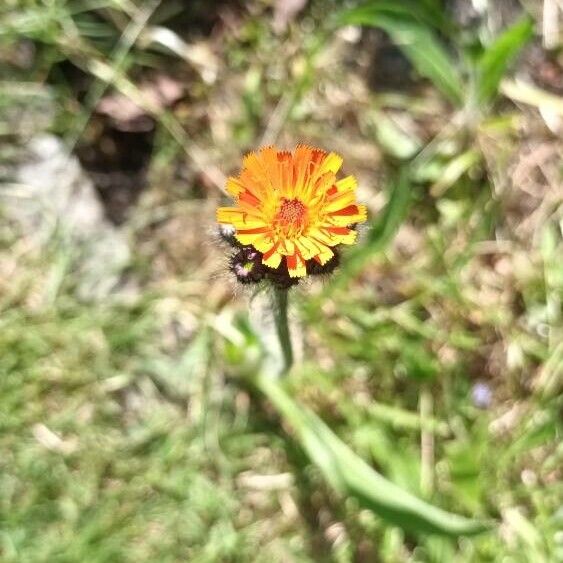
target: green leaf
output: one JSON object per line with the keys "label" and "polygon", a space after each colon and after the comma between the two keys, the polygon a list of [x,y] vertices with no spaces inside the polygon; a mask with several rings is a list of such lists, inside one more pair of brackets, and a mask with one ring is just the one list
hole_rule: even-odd
{"label": "green leaf", "polygon": [[477,64],[477,103],[482,104],[490,102],[496,95],[501,81],[508,68],[523,47],[531,39],[533,32],[533,22],[526,17],[509,28],[496,39],[484,52]]}
{"label": "green leaf", "polygon": [[373,13],[380,14],[385,14],[391,17],[407,18],[416,20],[430,28],[434,28],[446,31],[451,27],[450,21],[448,20],[442,7],[434,0],[403,0],[399,2],[395,0],[373,0],[359,6],[345,10],[342,14],[337,14],[337,19],[353,14],[353,18],[361,18],[365,19],[373,17]]}
{"label": "green leaf", "polygon": [[455,63],[437,37],[426,20],[414,4],[398,2],[376,1],[360,7],[345,11],[339,15],[337,21],[342,25],[366,25],[380,28],[389,34],[392,39],[410,61],[420,75],[431,80],[436,87],[456,105],[462,105],[464,91],[463,84]]}
{"label": "green leaf", "polygon": [[389,200],[383,212],[377,221],[375,221],[369,234],[366,246],[372,253],[381,250],[392,238],[398,229],[406,215],[410,203],[411,189],[411,185],[408,178],[408,168],[403,168],[399,173],[394,183],[391,187]]}
{"label": "green leaf", "polygon": [[283,417],[292,427],[299,442],[311,460],[321,471],[332,487],[342,495],[353,497],[365,507],[371,510],[389,523],[413,532],[438,534],[450,536],[470,535],[482,532],[490,528],[490,523],[473,520],[447,512],[416,497],[389,481],[373,469],[346,445],[312,412],[296,402],[287,394],[278,381],[261,374],[254,381],[256,385],[269,399]]}

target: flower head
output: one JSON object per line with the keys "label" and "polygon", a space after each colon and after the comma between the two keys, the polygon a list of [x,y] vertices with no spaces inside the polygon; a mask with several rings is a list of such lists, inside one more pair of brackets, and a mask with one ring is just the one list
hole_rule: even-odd
{"label": "flower head", "polygon": [[290,278],[300,278],[317,271],[316,266],[323,266],[335,258],[335,247],[341,244],[354,244],[357,233],[351,226],[366,221],[366,207],[356,203],[356,180],[352,175],[338,180],[336,175],[342,164],[342,158],[334,153],[330,153],[311,147],[300,145],[292,152],[282,151],[273,146],[264,148],[245,157],[240,175],[227,180],[227,191],[235,201],[234,207],[222,207],[217,210],[218,223],[232,225],[235,230],[234,236],[241,245],[253,247],[260,255],[262,264],[273,270],[278,271],[285,266]]}

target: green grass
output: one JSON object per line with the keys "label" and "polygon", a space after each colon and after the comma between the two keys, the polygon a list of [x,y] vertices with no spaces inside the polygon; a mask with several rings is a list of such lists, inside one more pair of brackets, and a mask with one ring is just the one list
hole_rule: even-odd
{"label": "green grass", "polygon": [[[152,25],[174,28],[174,18],[205,22],[206,13],[168,1],[138,9],[129,2],[11,0],[0,9],[0,56],[8,62],[1,79],[16,84],[0,102],[0,117],[8,111],[10,126],[0,127],[0,159],[11,159],[19,141],[10,108],[31,108],[17,94],[20,83],[34,83],[41,104],[55,100],[50,129],[71,142],[95,144],[103,120],[91,112],[106,89],[132,97],[155,118],[156,136],[149,168],[149,186],[125,224],[134,254],[127,276],[135,290],[95,303],[78,298],[78,273],[60,240],[39,251],[16,226],[2,219],[0,234],[0,561],[5,562],[114,562],[118,561],[271,562],[552,562],[562,558],[561,383],[563,368],[561,199],[548,181],[561,167],[548,158],[538,166],[528,149],[539,147],[543,156],[558,148],[538,114],[498,98],[498,87],[531,32],[527,20],[486,41],[488,28],[465,30],[462,42],[455,26],[433,0],[418,3],[408,14],[388,2],[374,2],[347,17],[386,29],[412,62],[417,88],[382,94],[363,87],[370,43],[348,44],[325,15],[339,3],[315,0],[283,36],[272,32],[264,2],[252,2],[215,46],[220,68],[216,83],[209,82],[176,53],[136,39]],[[286,396],[311,409],[351,450],[399,487],[447,511],[496,523],[491,531],[471,538],[444,538],[391,525],[330,478],[315,455],[308,429],[283,401],[268,401],[251,382],[267,354],[254,321],[260,303],[221,273],[225,261],[212,231],[220,177],[238,167],[240,156],[265,138],[287,145],[306,140],[344,153],[347,172],[359,175],[361,191],[370,208],[371,224],[332,281],[305,284],[291,294],[292,320],[304,352],[285,384]],[[140,78],[161,69],[188,84],[186,99],[172,109],[155,108],[139,95]],[[477,381],[486,383],[493,395],[489,409],[477,408],[471,394]],[[29,66],[14,62],[14,49],[31,41],[36,51]],[[84,72],[87,93],[78,95],[69,65]],[[202,35],[205,23],[177,35],[188,42]],[[414,30],[419,47],[403,44]]]}
{"label": "green grass", "polygon": [[[63,295],[55,306],[28,311],[13,307],[2,313],[0,377],[2,402],[0,425],[1,552],[3,561],[192,561],[249,560],[258,548],[259,513],[276,520],[275,496],[257,491],[254,501],[244,498],[251,493],[237,486],[237,474],[258,468],[272,457],[270,469],[278,465],[275,455],[284,461],[280,438],[269,438],[255,421],[236,411],[233,403],[238,392],[232,384],[219,390],[220,397],[210,397],[210,391],[189,391],[189,400],[162,395],[152,372],[183,369],[180,359],[173,360],[158,349],[159,328],[154,319],[156,300],[147,300],[133,306],[84,306]],[[256,451],[268,447],[263,462]],[[297,554],[303,551],[302,541],[296,543]],[[209,372],[203,385],[213,384]],[[269,549],[263,545],[265,561]]]}
{"label": "green grass", "polygon": [[[516,324],[506,310],[489,310],[478,327],[467,322],[474,307],[463,296],[474,288],[457,281],[461,266],[436,251],[449,228],[441,224],[441,235],[430,234],[418,261],[406,264],[391,253],[376,266],[410,279],[409,296],[400,306],[374,302],[369,284],[354,293],[339,292],[334,299],[335,312],[328,316],[320,309],[306,310],[304,320],[309,338],[322,342],[307,351],[312,357],[291,378],[291,390],[318,413],[355,450],[398,485],[457,512],[502,520],[512,538],[493,533],[459,543],[423,536],[409,537],[332,493],[278,424],[276,416],[234,375],[252,363],[253,336],[239,319],[221,321],[248,344],[242,357],[237,338],[224,339],[201,318],[194,336],[167,349],[170,320],[161,307],[172,296],[149,294],[133,305],[88,305],[77,302],[64,288],[54,304],[42,304],[42,293],[33,281],[50,275],[53,266],[38,259],[28,261],[11,290],[11,303],[3,310],[0,335],[0,451],[2,554],[5,561],[215,561],[350,560],[359,548],[390,561],[403,559],[406,546],[417,541],[416,561],[492,561],[510,553],[515,561],[548,560],[555,551],[558,499],[558,397],[526,392],[529,366],[555,361],[546,343],[524,330],[527,313]],[[481,411],[472,406],[469,374],[499,330],[523,347],[524,365],[491,381],[498,403],[492,411]],[[436,436],[431,490],[421,489],[420,422],[417,413],[424,392],[430,392],[434,422],[424,430]],[[545,297],[542,274],[526,280],[529,311],[537,311]],[[493,420],[515,406],[522,410],[506,431],[490,431]],[[251,483],[272,474],[285,476],[273,490]],[[319,368],[314,355],[333,361],[335,366]],[[340,521],[337,543],[328,533]],[[429,308],[441,316],[439,324],[427,315]],[[304,294],[294,294],[296,303],[307,300]],[[468,251],[467,262],[477,258]]]}

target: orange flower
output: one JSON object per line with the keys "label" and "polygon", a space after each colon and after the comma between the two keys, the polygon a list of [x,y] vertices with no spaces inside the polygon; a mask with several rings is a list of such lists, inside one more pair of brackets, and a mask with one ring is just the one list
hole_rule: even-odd
{"label": "orange flower", "polygon": [[281,151],[274,147],[266,147],[245,157],[240,175],[227,180],[227,191],[235,200],[235,207],[222,207],[217,210],[217,219],[219,223],[232,225],[235,229],[235,237],[242,245],[251,246],[262,254],[262,263],[272,269],[277,269],[284,258],[290,278],[298,278],[307,275],[306,262],[311,259],[324,266],[335,254],[331,248],[341,244],[353,244],[358,233],[349,226],[366,221],[366,207],[356,203],[356,179],[351,175],[337,181],[336,175],[342,164],[342,158],[334,153],[327,153],[319,149],[299,145],[293,152]]}

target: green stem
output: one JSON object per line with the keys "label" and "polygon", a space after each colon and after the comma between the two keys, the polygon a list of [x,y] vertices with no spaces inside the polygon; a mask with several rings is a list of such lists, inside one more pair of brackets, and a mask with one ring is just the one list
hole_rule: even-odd
{"label": "green stem", "polygon": [[288,317],[288,289],[273,288],[273,303],[274,319],[283,359],[283,367],[281,374],[287,373],[293,364],[293,350],[291,341]]}

